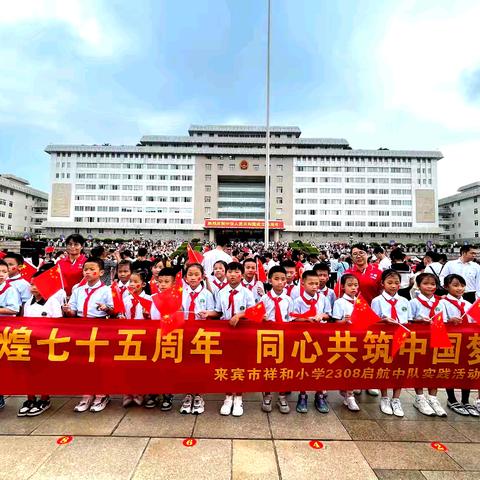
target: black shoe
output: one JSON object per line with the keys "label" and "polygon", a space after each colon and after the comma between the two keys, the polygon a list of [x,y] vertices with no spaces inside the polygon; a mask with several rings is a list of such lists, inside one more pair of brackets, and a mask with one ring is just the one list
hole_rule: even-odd
{"label": "black shoe", "polygon": [[172,409],[173,403],[173,395],[171,394],[164,394],[163,397],[160,407],[161,410],[164,411],[168,411]]}
{"label": "black shoe", "polygon": [[3,409],[5,406],[5,400],[3,395],[0,395],[0,409]]}
{"label": "black shoe", "polygon": [[51,403],[50,400],[38,400],[32,408],[28,411],[26,415],[29,417],[38,416],[51,407]]}
{"label": "black shoe", "polygon": [[23,417],[28,415],[28,413],[32,407],[36,404],[36,401],[34,400],[29,400],[27,399],[20,408],[16,415],[19,417]]}
{"label": "black shoe", "polygon": [[153,394],[149,394],[151,395],[146,395],[145,397],[143,406],[146,408],[155,408],[157,405],[157,396]]}

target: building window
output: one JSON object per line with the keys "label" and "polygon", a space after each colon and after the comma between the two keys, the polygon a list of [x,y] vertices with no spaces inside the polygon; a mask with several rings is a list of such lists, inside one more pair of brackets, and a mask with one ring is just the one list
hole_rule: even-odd
{"label": "building window", "polygon": [[211,175],[207,174],[206,176],[205,174],[205,181],[211,181]]}
{"label": "building window", "polygon": [[254,163],[253,168],[255,171],[259,171],[260,167],[260,166],[259,164],[255,164]]}
{"label": "building window", "polygon": [[217,165],[218,170],[223,170],[224,165],[221,163]]}
{"label": "building window", "polygon": [[205,164],[205,167],[206,171],[211,171],[212,167],[212,164]]}
{"label": "building window", "polygon": [[281,197],[277,197],[276,199],[276,203],[279,204],[283,204],[283,198]]}
{"label": "building window", "polygon": [[206,185],[205,187],[205,191],[208,192],[212,191],[211,190],[211,186],[210,185]]}
{"label": "building window", "polygon": [[234,171],[235,169],[235,164],[229,164],[229,171]]}
{"label": "building window", "polygon": [[211,201],[211,197],[209,196],[205,196],[204,198],[204,202],[206,203],[210,203]]}
{"label": "building window", "polygon": [[478,208],[475,208],[474,210],[474,214],[478,214]]}
{"label": "building window", "polygon": [[283,192],[283,187],[281,186],[277,186],[276,189],[276,193],[278,194],[282,194]]}
{"label": "building window", "polygon": [[277,183],[283,183],[283,176],[277,176],[276,179],[277,179]]}
{"label": "building window", "polygon": [[210,217],[211,215],[211,209],[210,207],[206,207],[205,210],[205,215],[206,217]]}
{"label": "building window", "polygon": [[279,171],[283,171],[283,164],[278,164],[277,166],[277,170]]}

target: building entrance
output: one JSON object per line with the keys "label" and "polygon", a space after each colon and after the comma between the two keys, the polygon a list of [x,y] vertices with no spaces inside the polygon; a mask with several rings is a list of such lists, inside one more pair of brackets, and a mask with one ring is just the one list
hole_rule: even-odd
{"label": "building entrance", "polygon": [[215,234],[216,238],[220,238],[219,237],[228,239],[230,241],[238,241],[242,242],[253,241],[262,241],[264,238],[264,231],[259,229],[232,229],[220,229],[216,230]]}

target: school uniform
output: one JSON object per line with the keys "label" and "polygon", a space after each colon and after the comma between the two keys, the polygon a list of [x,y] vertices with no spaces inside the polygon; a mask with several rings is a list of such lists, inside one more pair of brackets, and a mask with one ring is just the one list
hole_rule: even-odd
{"label": "school uniform", "polygon": [[61,289],[51,296],[53,297],[62,305],[66,303],[66,297],[67,299],[66,292],[64,289]]}
{"label": "school uniform", "polygon": [[201,283],[194,291],[188,284],[183,288],[182,295],[182,308],[184,312],[184,316],[185,320],[198,320],[202,319],[198,316],[198,312],[203,311],[210,311],[215,309],[215,302],[212,293]]}
{"label": "school uniform", "polygon": [[214,298],[215,299],[216,299],[218,292],[224,288],[228,285],[228,283],[225,278],[223,282],[220,282],[215,276],[214,278],[209,280],[210,288],[211,288],[211,292]]}
{"label": "school uniform", "polygon": [[397,321],[401,324],[407,324],[412,318],[410,304],[408,300],[398,294],[391,296],[384,291],[382,294],[374,298],[371,305],[372,310],[381,318],[389,317]]}
{"label": "school uniform", "polygon": [[309,311],[312,307],[312,304],[315,308],[315,315],[325,313],[331,316],[332,314],[332,310],[331,305],[328,299],[322,294],[317,293],[313,296],[311,296],[304,291],[293,301],[293,311],[296,313],[304,313]]}
{"label": "school uniform", "polygon": [[337,298],[336,297],[335,293],[332,289],[325,286],[323,289],[319,290],[319,293],[325,296],[326,298],[330,303],[331,309],[333,309],[333,306]]}
{"label": "school uniform", "polygon": [[15,288],[16,288],[20,295],[22,304],[24,304],[31,296],[30,283],[23,278],[19,273],[17,276],[11,277],[6,282]]}
{"label": "school uniform", "polygon": [[303,288],[300,283],[293,287],[290,293],[290,296],[294,302],[298,297],[299,297],[301,292],[302,292]]}
{"label": "school uniform", "polygon": [[445,309],[444,305],[439,297],[433,296],[429,299],[420,293],[415,299],[410,300],[411,311],[412,317],[412,322],[420,318],[427,320],[429,320],[436,314],[443,312],[444,316],[446,315]]}
{"label": "school uniform", "polygon": [[113,302],[111,289],[98,280],[95,285],[89,286],[88,284],[77,287],[73,292],[69,302],[71,310],[75,311],[78,317],[99,318],[106,317],[107,313],[97,309],[97,303],[106,305],[111,308],[113,308]]}
{"label": "school uniform", "polygon": [[[290,322],[290,314],[293,310],[293,302],[289,296],[283,291],[279,296],[272,289],[268,293],[264,294],[261,298],[261,302],[265,305],[267,321],[271,321],[279,323],[282,322]],[[278,308],[275,307],[278,302]]]}
{"label": "school uniform", "polygon": [[[123,296],[123,299],[125,307],[125,315],[127,319],[137,319],[144,320],[144,315],[143,308],[139,301],[132,296],[130,292],[127,292],[127,294]],[[151,299],[151,296],[142,291],[139,295],[139,297],[149,300]]]}
{"label": "school uniform", "polygon": [[216,311],[222,314],[222,319],[229,320],[236,314],[244,312],[247,308],[255,305],[255,300],[252,292],[240,284],[237,287],[233,288],[229,285],[220,291],[217,297],[215,308]]}
{"label": "school uniform", "polygon": [[62,308],[61,304],[55,296],[51,296],[46,300],[41,298],[38,302],[33,295],[27,300],[24,306],[23,317],[38,317],[55,318],[59,318],[63,316]]}
{"label": "school uniform", "polygon": [[159,294],[155,294],[150,297],[152,299],[152,303],[150,313],[150,318],[153,320],[160,320],[162,316],[161,312],[160,312],[156,306],[154,301],[153,301],[155,296]]}
{"label": "school uniform", "polygon": [[[292,283],[289,284],[289,283],[286,284],[284,289],[284,293],[291,298],[292,298],[292,292],[295,287],[297,287],[296,283],[292,282]],[[293,302],[293,299],[292,300]]]}
{"label": "school uniform", "polygon": [[449,320],[454,317],[459,318],[467,318],[469,323],[476,323],[474,319],[467,315],[464,315],[470,308],[472,304],[462,298],[458,299],[448,293],[441,301],[445,309],[445,314],[444,319],[446,323]]}
{"label": "school uniform", "polygon": [[5,282],[0,285],[0,307],[9,309],[17,313],[14,314],[0,314],[0,316],[15,316],[20,310],[22,304],[20,295],[17,289],[13,287],[9,283]]}
{"label": "school uniform", "polygon": [[356,299],[354,296],[353,298],[346,294],[343,295],[343,296],[335,301],[333,309],[332,317],[337,320],[343,320],[346,315],[351,315],[352,313]]}
{"label": "school uniform", "polygon": [[129,279],[126,283],[119,281],[117,283],[119,290],[122,295],[122,297],[125,297],[130,294],[129,293],[128,288],[130,284],[130,283]]}
{"label": "school uniform", "polygon": [[[252,293],[254,297],[254,301],[258,303],[266,291],[262,282],[258,281],[257,281],[255,277],[251,282],[247,282],[244,278],[242,281],[242,286],[249,289]],[[260,288],[261,293],[257,293]]]}

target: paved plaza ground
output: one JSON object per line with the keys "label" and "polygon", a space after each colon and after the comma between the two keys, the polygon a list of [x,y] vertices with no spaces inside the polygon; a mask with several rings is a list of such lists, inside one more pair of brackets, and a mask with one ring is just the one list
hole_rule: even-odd
{"label": "paved plaza ground", "polygon": [[[219,416],[222,395],[206,395],[206,412],[199,416],[178,414],[181,395],[176,396],[175,410],[168,412],[138,408],[122,409],[120,397],[115,397],[105,411],[98,413],[73,413],[76,398],[54,397],[51,409],[41,416],[32,418],[16,418],[16,412],[25,397],[8,397],[6,408],[0,412],[0,479],[34,479],[133,479],[138,480],[157,479],[263,479],[394,479],[452,479],[457,480],[480,479],[480,420],[472,417],[462,417],[450,412],[447,419],[424,417],[412,407],[413,394],[411,390],[402,392],[402,402],[405,412],[405,419],[389,417],[380,412],[377,399],[363,393],[359,398],[360,412],[354,413],[347,411],[336,391],[329,394],[331,413],[323,415],[310,408],[308,415],[294,413],[296,395],[291,396],[292,412],[286,416],[274,410],[270,415],[260,410],[260,394],[245,394],[245,415],[240,418]],[[73,441],[66,445],[57,445],[57,439],[64,435],[73,435]],[[433,441],[443,442],[448,452],[437,451],[430,446]],[[191,436],[198,441],[194,447],[185,447],[181,441]],[[314,439],[322,440],[323,448],[314,450],[308,443]],[[439,400],[446,405],[445,393],[439,392]]]}

